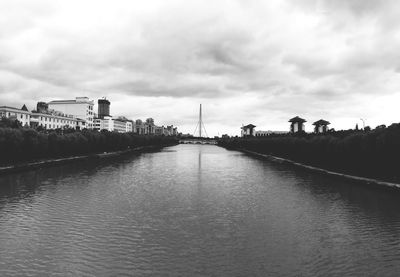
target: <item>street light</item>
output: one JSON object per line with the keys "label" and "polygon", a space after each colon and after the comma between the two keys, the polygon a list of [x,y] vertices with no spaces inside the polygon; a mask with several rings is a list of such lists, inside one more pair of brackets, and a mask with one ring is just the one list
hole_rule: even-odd
{"label": "street light", "polygon": [[360,119],[363,123],[363,131],[365,128],[365,123],[364,119],[360,118]]}

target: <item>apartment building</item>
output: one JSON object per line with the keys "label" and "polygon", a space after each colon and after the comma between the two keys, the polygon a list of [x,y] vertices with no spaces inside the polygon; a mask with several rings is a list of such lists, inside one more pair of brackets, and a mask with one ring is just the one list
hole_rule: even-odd
{"label": "apartment building", "polygon": [[87,97],[77,97],[73,100],[56,100],[48,102],[48,108],[51,109],[62,112],[63,113],[72,115],[76,118],[78,118],[85,121],[87,123],[83,124],[85,128],[90,129],[94,129],[94,112],[93,110],[94,106],[94,102]]}
{"label": "apartment building", "polygon": [[31,112],[30,127],[35,128],[39,126],[41,126],[46,129],[63,129],[70,128],[77,129],[78,123],[77,124],[77,119],[75,118],[71,115],[66,115],[62,113],[58,112],[40,113],[35,111]]}
{"label": "apartment building", "polygon": [[22,125],[23,126],[30,126],[31,112],[29,112],[27,108],[24,104],[23,107],[20,109],[14,107],[4,106],[0,106],[0,118],[5,117],[14,120],[18,120]]}

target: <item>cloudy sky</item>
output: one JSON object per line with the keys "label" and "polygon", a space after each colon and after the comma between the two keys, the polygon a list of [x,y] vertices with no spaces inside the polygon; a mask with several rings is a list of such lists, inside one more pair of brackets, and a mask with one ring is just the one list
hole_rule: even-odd
{"label": "cloudy sky", "polygon": [[288,119],[297,115],[307,119],[306,130],[311,131],[311,123],[321,118],[329,120],[335,130],[352,128],[363,119],[372,127],[400,121],[400,2],[392,0],[282,0],[278,1],[234,0],[142,0],[0,0],[0,105],[21,106],[25,103],[32,110],[38,100],[70,99],[79,96],[87,96],[95,100],[105,95],[111,102],[112,115],[124,115],[132,119],[153,117],[157,124],[175,124],[183,132],[193,132],[196,126],[199,104],[203,104],[205,126],[209,135],[239,134],[241,124],[256,124],[258,130],[288,130]]}

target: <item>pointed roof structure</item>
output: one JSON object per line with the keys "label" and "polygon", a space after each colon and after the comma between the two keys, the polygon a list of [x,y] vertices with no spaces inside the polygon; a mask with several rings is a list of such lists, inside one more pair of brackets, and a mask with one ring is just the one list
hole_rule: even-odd
{"label": "pointed roof structure", "polygon": [[28,111],[28,110],[25,104],[24,104],[21,109],[21,110],[29,112]]}
{"label": "pointed roof structure", "polygon": [[241,127],[242,129],[247,128],[252,128],[256,127],[256,126],[252,124],[248,124],[248,125]]}
{"label": "pointed roof structure", "polygon": [[325,120],[321,119],[317,121],[312,124],[317,126],[318,124],[319,126],[322,125],[328,125],[331,123]]}
{"label": "pointed roof structure", "polygon": [[297,123],[295,122],[302,123],[306,122],[306,120],[302,118],[301,118],[298,116],[297,116],[293,118],[288,121],[288,122]]}

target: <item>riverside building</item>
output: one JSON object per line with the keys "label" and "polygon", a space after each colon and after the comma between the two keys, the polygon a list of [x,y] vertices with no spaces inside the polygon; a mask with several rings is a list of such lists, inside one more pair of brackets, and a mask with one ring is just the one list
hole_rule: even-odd
{"label": "riverside building", "polygon": [[133,127],[133,132],[139,135],[143,135],[145,134],[145,130],[146,130],[145,126],[142,120],[138,119],[135,122],[134,129]]}
{"label": "riverside building", "polygon": [[279,135],[286,134],[289,132],[283,131],[273,131],[269,130],[267,131],[263,131],[259,130],[261,131],[256,131],[255,134],[256,137],[265,137],[273,135]]}
{"label": "riverside building", "polygon": [[48,104],[49,109],[52,109],[63,113],[72,115],[76,118],[82,119],[86,123],[80,123],[81,127],[85,126],[86,129],[94,129],[94,111],[93,113],[94,102],[87,97],[77,97],[73,100],[58,100],[50,101]]}
{"label": "riverside building", "polygon": [[[116,118],[118,119],[113,119],[114,123],[114,131],[121,133],[124,133],[129,132],[127,127],[129,120],[122,118]],[[131,132],[132,128],[132,126],[130,129]]]}
{"label": "riverside building", "polygon": [[155,135],[174,136],[178,135],[177,128],[172,125],[166,127],[162,126],[155,126],[153,118],[147,118],[145,122],[139,119],[135,121],[130,120],[123,116],[114,119],[110,114],[110,101],[104,98],[98,100],[98,116],[93,111],[93,102],[86,97],[78,97],[74,100],[55,100],[48,103],[44,102],[38,102],[35,110],[30,112],[24,104],[21,109],[7,106],[0,106],[0,118],[4,117],[19,121],[22,126],[35,128],[42,127],[45,129],[61,129],[72,128],[77,130],[88,129],[93,129],[98,131],[105,130],[112,132],[126,133],[131,132],[141,135]]}
{"label": "riverside building", "polygon": [[69,128],[76,129],[80,129],[81,127],[78,128],[78,120],[71,115],[66,115],[62,113],[54,111],[53,112],[45,113],[40,113],[36,111],[32,111],[31,116],[31,118],[30,127],[35,128],[40,126],[46,129],[65,129]]}
{"label": "riverside building", "polygon": [[114,121],[111,116],[103,116],[103,118],[95,118],[94,121],[94,129],[98,131],[105,130],[110,131],[110,132],[114,131]]}
{"label": "riverside building", "polygon": [[[67,115],[63,113],[56,111],[52,110],[48,110],[44,102],[39,102],[37,106],[37,110],[34,110],[31,112],[27,109],[25,105],[20,109],[17,108],[4,106],[0,107],[0,117],[4,117],[8,118],[12,120],[18,120],[23,126],[27,127],[36,128],[40,126],[46,129],[59,129],[70,128],[77,129],[78,125],[78,120],[71,115]],[[82,126],[82,124],[79,125]]]}
{"label": "riverside building", "polygon": [[30,125],[32,128],[36,128],[40,126],[46,129],[64,129],[68,128],[77,129],[81,129],[83,124],[78,124],[79,120],[72,115],[65,114],[59,111],[52,110],[48,108],[48,104],[44,102],[38,102],[36,109],[31,112],[31,120]]}
{"label": "riverside building", "polygon": [[31,113],[30,113],[25,105],[20,109],[16,108],[7,106],[0,106],[0,118],[3,117],[8,118],[12,120],[18,120],[22,125],[23,126],[30,126]]}
{"label": "riverside building", "polygon": [[94,121],[94,125],[93,129],[100,131],[102,130],[106,130],[111,132],[115,131],[121,133],[133,132],[133,121],[126,118],[122,116],[114,119],[110,114],[110,108],[111,102],[105,98],[103,98],[98,100],[98,113],[96,117],[95,115]]}

